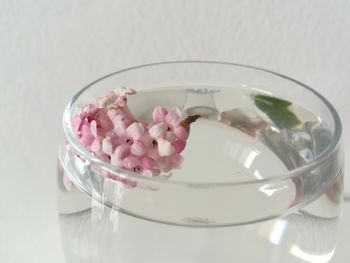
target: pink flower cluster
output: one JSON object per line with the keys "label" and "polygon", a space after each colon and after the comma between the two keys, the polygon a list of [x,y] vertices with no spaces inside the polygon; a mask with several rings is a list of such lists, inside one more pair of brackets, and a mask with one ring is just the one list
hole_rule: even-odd
{"label": "pink flower cluster", "polygon": [[73,126],[79,140],[82,145],[93,154],[103,160],[124,169],[138,173],[148,177],[157,176],[164,172],[180,168],[183,158],[181,153],[185,147],[188,136],[187,130],[180,124],[182,120],[181,111],[177,108],[168,112],[165,108],[159,107],[155,108],[152,115],[153,122],[147,123],[136,120],[130,111],[127,105],[127,96],[137,93],[131,89],[123,88],[116,91],[110,92],[103,97],[99,99],[97,105],[88,104],[82,110],[79,115],[73,118]]}

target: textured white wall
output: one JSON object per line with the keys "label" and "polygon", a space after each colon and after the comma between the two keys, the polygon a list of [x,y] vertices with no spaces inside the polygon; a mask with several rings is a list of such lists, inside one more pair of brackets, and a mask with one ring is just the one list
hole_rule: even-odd
{"label": "textured white wall", "polygon": [[[262,67],[286,74],[303,82],[318,90],[333,102],[343,118],[345,143],[349,152],[350,140],[346,137],[350,130],[350,124],[347,114],[350,109],[350,44],[350,1],[342,0],[277,1],[229,0],[214,1],[210,0],[145,1],[69,0],[0,0],[0,87],[1,95],[0,118],[0,164],[2,173],[0,187],[0,262],[62,262],[55,216],[55,172],[56,144],[61,134],[61,115],[64,106],[74,92],[97,77],[124,67],[156,61],[193,59],[229,61]],[[350,193],[350,181],[346,186]],[[350,163],[349,155],[345,162]]]}

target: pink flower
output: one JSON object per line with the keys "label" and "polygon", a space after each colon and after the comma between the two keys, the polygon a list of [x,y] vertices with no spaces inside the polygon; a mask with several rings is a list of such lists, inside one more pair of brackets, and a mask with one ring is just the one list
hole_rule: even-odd
{"label": "pink flower", "polygon": [[[127,105],[128,100],[127,96],[134,94],[135,90],[124,88],[121,89],[108,93],[98,100],[97,106],[90,104],[86,105],[82,110],[80,114],[73,118],[72,122],[74,130],[79,140],[83,146],[97,157],[118,167],[150,177],[155,176],[160,176],[161,172],[168,172],[174,169],[179,169],[183,160],[180,153],[185,149],[188,133],[185,128],[181,126],[182,117],[180,109],[176,108],[168,112],[165,108],[159,107],[155,108],[152,115],[153,119],[153,124],[143,123],[135,119]],[[107,174],[102,175],[120,182],[129,187],[136,187],[137,183],[128,179],[123,179],[117,175]]]}
{"label": "pink flower", "polygon": [[153,161],[138,158],[134,156],[130,155],[124,159],[123,162],[123,168],[127,169],[127,170],[142,174],[143,175],[149,177],[151,177],[155,175],[159,175],[160,173],[159,169],[153,169],[152,162]]}
{"label": "pink flower", "polygon": [[79,115],[79,116],[74,118],[73,123],[73,127],[77,134],[79,140],[82,145],[89,150],[96,152],[100,151],[103,138],[104,138],[107,132],[113,128],[113,124],[105,113],[102,109],[97,109],[94,115],[84,112]]}
{"label": "pink flower", "polygon": [[90,124],[87,120],[83,120],[81,125],[78,129],[78,134],[80,143],[86,148],[89,150],[94,151],[98,151],[100,147],[100,139],[97,135],[97,125],[95,120],[91,121],[91,123]]}
{"label": "pink flower", "polygon": [[142,140],[141,140],[145,132],[145,130],[142,124],[138,122],[134,122],[130,126],[129,125],[125,131],[125,137],[124,139],[126,144],[130,146],[130,152],[134,155],[139,156],[143,156],[146,152],[146,148]]}
{"label": "pink flower", "polygon": [[160,125],[156,127],[159,129],[162,129],[162,132],[166,132],[166,136],[172,138],[173,140],[176,138],[183,140],[185,140],[188,138],[188,134],[185,128],[180,125],[180,124],[182,120],[182,116],[181,112],[179,108],[174,109],[169,112],[167,112],[167,110],[159,106],[154,109],[152,116],[155,123],[162,124],[164,125]]}
{"label": "pink flower", "polygon": [[153,121],[157,123],[164,122],[165,120],[166,115],[167,117],[168,112],[165,108],[158,106],[154,109],[154,110],[152,114]]}
{"label": "pink flower", "polygon": [[182,119],[181,112],[178,108],[174,109],[169,112],[165,109],[161,107],[156,107],[153,112],[152,116],[153,120],[156,124],[149,128],[149,133],[151,137],[157,141],[159,154],[162,157],[167,156],[171,156],[174,152],[178,153],[182,152],[185,147],[188,134],[185,128],[180,125]]}
{"label": "pink flower", "polygon": [[111,164],[116,166],[118,167],[122,167],[123,163],[123,161],[130,153],[130,149],[129,145],[125,144],[123,144],[116,147],[114,152],[111,156]]}

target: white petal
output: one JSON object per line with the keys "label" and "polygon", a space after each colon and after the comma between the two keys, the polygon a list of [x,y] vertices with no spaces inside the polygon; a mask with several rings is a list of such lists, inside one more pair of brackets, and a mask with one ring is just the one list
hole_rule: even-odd
{"label": "white petal", "polygon": [[157,140],[158,145],[158,149],[159,155],[163,157],[165,156],[169,156],[173,154],[174,153],[174,149],[170,142],[162,138],[161,138]]}
{"label": "white petal", "polygon": [[111,139],[108,137],[107,137],[103,139],[102,144],[102,151],[107,154],[111,155],[113,153]]}
{"label": "white petal", "polygon": [[159,123],[155,125],[150,128],[149,131],[150,136],[154,139],[158,139],[165,136],[166,128],[165,124],[163,123]]}
{"label": "white petal", "polygon": [[92,122],[91,120],[90,127],[91,132],[96,139],[97,136],[97,124],[95,120],[93,120]]}
{"label": "white petal", "polygon": [[137,122],[136,122],[132,124],[126,129],[126,132],[128,137],[133,139],[136,140],[140,139],[143,136],[144,132],[144,128],[142,124]]}
{"label": "white petal", "polygon": [[136,92],[135,90],[131,88],[130,88],[123,87],[119,88],[114,91],[118,96],[122,96],[131,95],[135,94]]}

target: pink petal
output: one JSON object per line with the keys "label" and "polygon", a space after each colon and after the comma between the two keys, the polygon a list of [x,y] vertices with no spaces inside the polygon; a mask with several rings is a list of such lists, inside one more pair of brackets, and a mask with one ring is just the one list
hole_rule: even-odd
{"label": "pink petal", "polygon": [[120,167],[122,167],[123,162],[124,161],[116,158],[112,155],[111,154],[111,158],[110,163],[115,166]]}
{"label": "pink petal", "polygon": [[116,100],[115,102],[117,106],[122,107],[124,107],[127,103],[127,98],[124,96],[119,96]]}
{"label": "pink petal", "polygon": [[123,167],[127,169],[132,170],[138,166],[140,165],[140,163],[139,159],[133,156],[130,156],[126,157],[123,161]]}
{"label": "pink petal", "polygon": [[[100,152],[95,152],[96,157],[97,157],[106,162],[110,162],[110,160],[108,156],[110,155],[103,152],[99,151]],[[105,170],[104,172],[106,172]]]}
{"label": "pink petal", "polygon": [[93,136],[96,137],[97,137],[97,125],[96,121],[92,121],[90,124],[90,130]]}
{"label": "pink petal", "polygon": [[119,118],[117,118],[121,115],[118,115],[117,117],[113,119],[114,129],[115,133],[119,136],[123,136],[123,137],[125,136],[126,138],[126,130],[127,126],[125,122]]}
{"label": "pink petal", "polygon": [[184,149],[186,146],[186,141],[179,139],[177,140],[172,144],[174,148],[176,153],[181,153]]}
{"label": "pink petal", "polygon": [[128,156],[130,152],[130,146],[126,144],[121,145],[117,146],[113,154],[112,159],[122,160]]}
{"label": "pink petal", "polygon": [[141,156],[145,154],[146,153],[146,149],[145,146],[142,141],[138,140],[135,140],[131,146],[130,148],[130,152],[135,155],[137,156]]}
{"label": "pink petal", "polygon": [[102,144],[102,151],[107,154],[110,155],[113,153],[113,148],[112,150],[113,146],[112,148],[111,138],[107,137],[103,139]]}
{"label": "pink petal", "polygon": [[95,105],[91,104],[87,104],[82,110],[84,112],[90,114],[95,114],[97,110],[97,107]]}
{"label": "pink petal", "polygon": [[80,129],[80,136],[83,137],[91,138],[93,139],[95,137],[91,131],[91,128],[89,124],[83,124]]}
{"label": "pink petal", "polygon": [[121,111],[128,121],[129,122],[136,122],[136,120],[132,113],[127,105],[126,104],[125,106],[121,108],[120,107]]}
{"label": "pink petal", "polygon": [[139,184],[135,181],[134,181],[127,179],[122,178],[120,181],[127,187],[129,188],[133,188],[137,186]]}
{"label": "pink petal", "polygon": [[145,169],[150,169],[154,167],[155,163],[154,159],[152,159],[152,158],[148,156],[143,156],[145,157],[142,157],[140,161],[141,161],[141,166]]}
{"label": "pink petal", "polygon": [[73,129],[76,134],[79,130],[82,123],[82,119],[78,116],[77,116],[73,118],[72,123]]}
{"label": "pink petal", "polygon": [[154,160],[159,160],[161,158],[158,152],[158,149],[155,147],[147,150],[147,155],[153,159]]}
{"label": "pink petal", "polygon": [[187,139],[189,134],[188,133],[185,128],[180,125],[176,127],[174,127],[173,131],[176,136],[180,139],[182,140],[186,140]]}
{"label": "pink petal", "polygon": [[153,176],[159,176],[161,173],[160,169],[152,169],[152,172]]}
{"label": "pink petal", "polygon": [[114,130],[111,130],[107,132],[106,131],[105,136],[108,137],[113,138],[111,137],[115,136],[115,134]]}
{"label": "pink petal", "polygon": [[172,170],[172,165],[169,158],[167,157],[163,157],[159,162],[159,164],[161,171],[166,172],[166,173]]}
{"label": "pink petal", "polygon": [[158,146],[158,150],[159,154],[161,157],[168,156],[172,155],[175,151],[173,147],[170,142],[162,138],[161,138],[157,140]]}
{"label": "pink petal", "polygon": [[90,147],[90,150],[94,152],[98,152],[101,148],[101,144],[99,140],[99,138],[95,138]]}
{"label": "pink petal", "polygon": [[153,147],[153,143],[152,143],[154,139],[150,137],[148,133],[146,132],[142,138],[141,139],[141,140],[145,146],[145,147],[147,151]]}
{"label": "pink petal", "polygon": [[183,156],[180,154],[176,154],[170,157],[168,158],[170,158],[170,162],[172,166],[174,169],[178,169],[182,167],[181,166],[183,161]]}
{"label": "pink petal", "polygon": [[162,158],[159,163],[160,165],[161,170],[164,172],[168,172],[172,170],[173,169],[177,169],[181,168],[181,165],[183,161],[183,158],[181,154],[174,154],[174,155]]}
{"label": "pink petal", "polygon": [[96,117],[94,114],[88,114],[84,116],[84,120],[89,123],[90,123],[97,118]]}
{"label": "pink petal", "polygon": [[113,136],[109,136],[111,137],[111,142],[113,146],[114,149],[117,145],[125,144],[123,143],[125,143],[127,139],[126,136],[119,136],[114,133]]}
{"label": "pink petal", "polygon": [[144,133],[144,129],[143,125],[137,122],[136,122],[132,124],[126,129],[127,136],[135,140],[139,140],[143,135]]}
{"label": "pink petal", "polygon": [[153,174],[152,170],[147,169],[143,169],[141,172],[141,174],[147,177],[152,177],[153,175]]}
{"label": "pink petal", "polygon": [[92,137],[81,137],[79,140],[80,143],[86,148],[90,146],[94,140],[94,138]]}
{"label": "pink petal", "polygon": [[181,112],[179,108],[175,108],[168,113],[165,118],[166,123],[170,125],[171,127],[175,127],[179,125],[181,121],[182,115],[181,117]]}
{"label": "pink petal", "polygon": [[167,132],[165,138],[167,140],[171,142],[172,143],[177,140],[177,137],[174,132]]}
{"label": "pink petal", "polygon": [[162,138],[165,136],[166,128],[165,124],[161,122],[161,123],[156,124],[149,129],[149,133],[151,137],[155,139]]}
{"label": "pink petal", "polygon": [[108,131],[112,129],[113,128],[113,124],[112,122],[105,111],[100,109],[96,114],[96,117],[102,129],[105,129],[103,130]]}
{"label": "pink petal", "polygon": [[120,121],[125,122],[126,118],[119,110],[118,113],[117,112],[116,117],[115,115],[112,119],[113,124],[114,122],[118,122]]}
{"label": "pink petal", "polygon": [[158,106],[154,109],[154,110],[152,114],[153,120],[153,121],[157,123],[162,122],[164,121],[166,116],[167,116],[168,113],[166,109],[162,107]]}
{"label": "pink petal", "polygon": [[118,114],[121,114],[119,113],[121,112],[116,109],[110,109],[109,111],[108,109],[107,116],[111,119],[109,120],[113,120]]}

